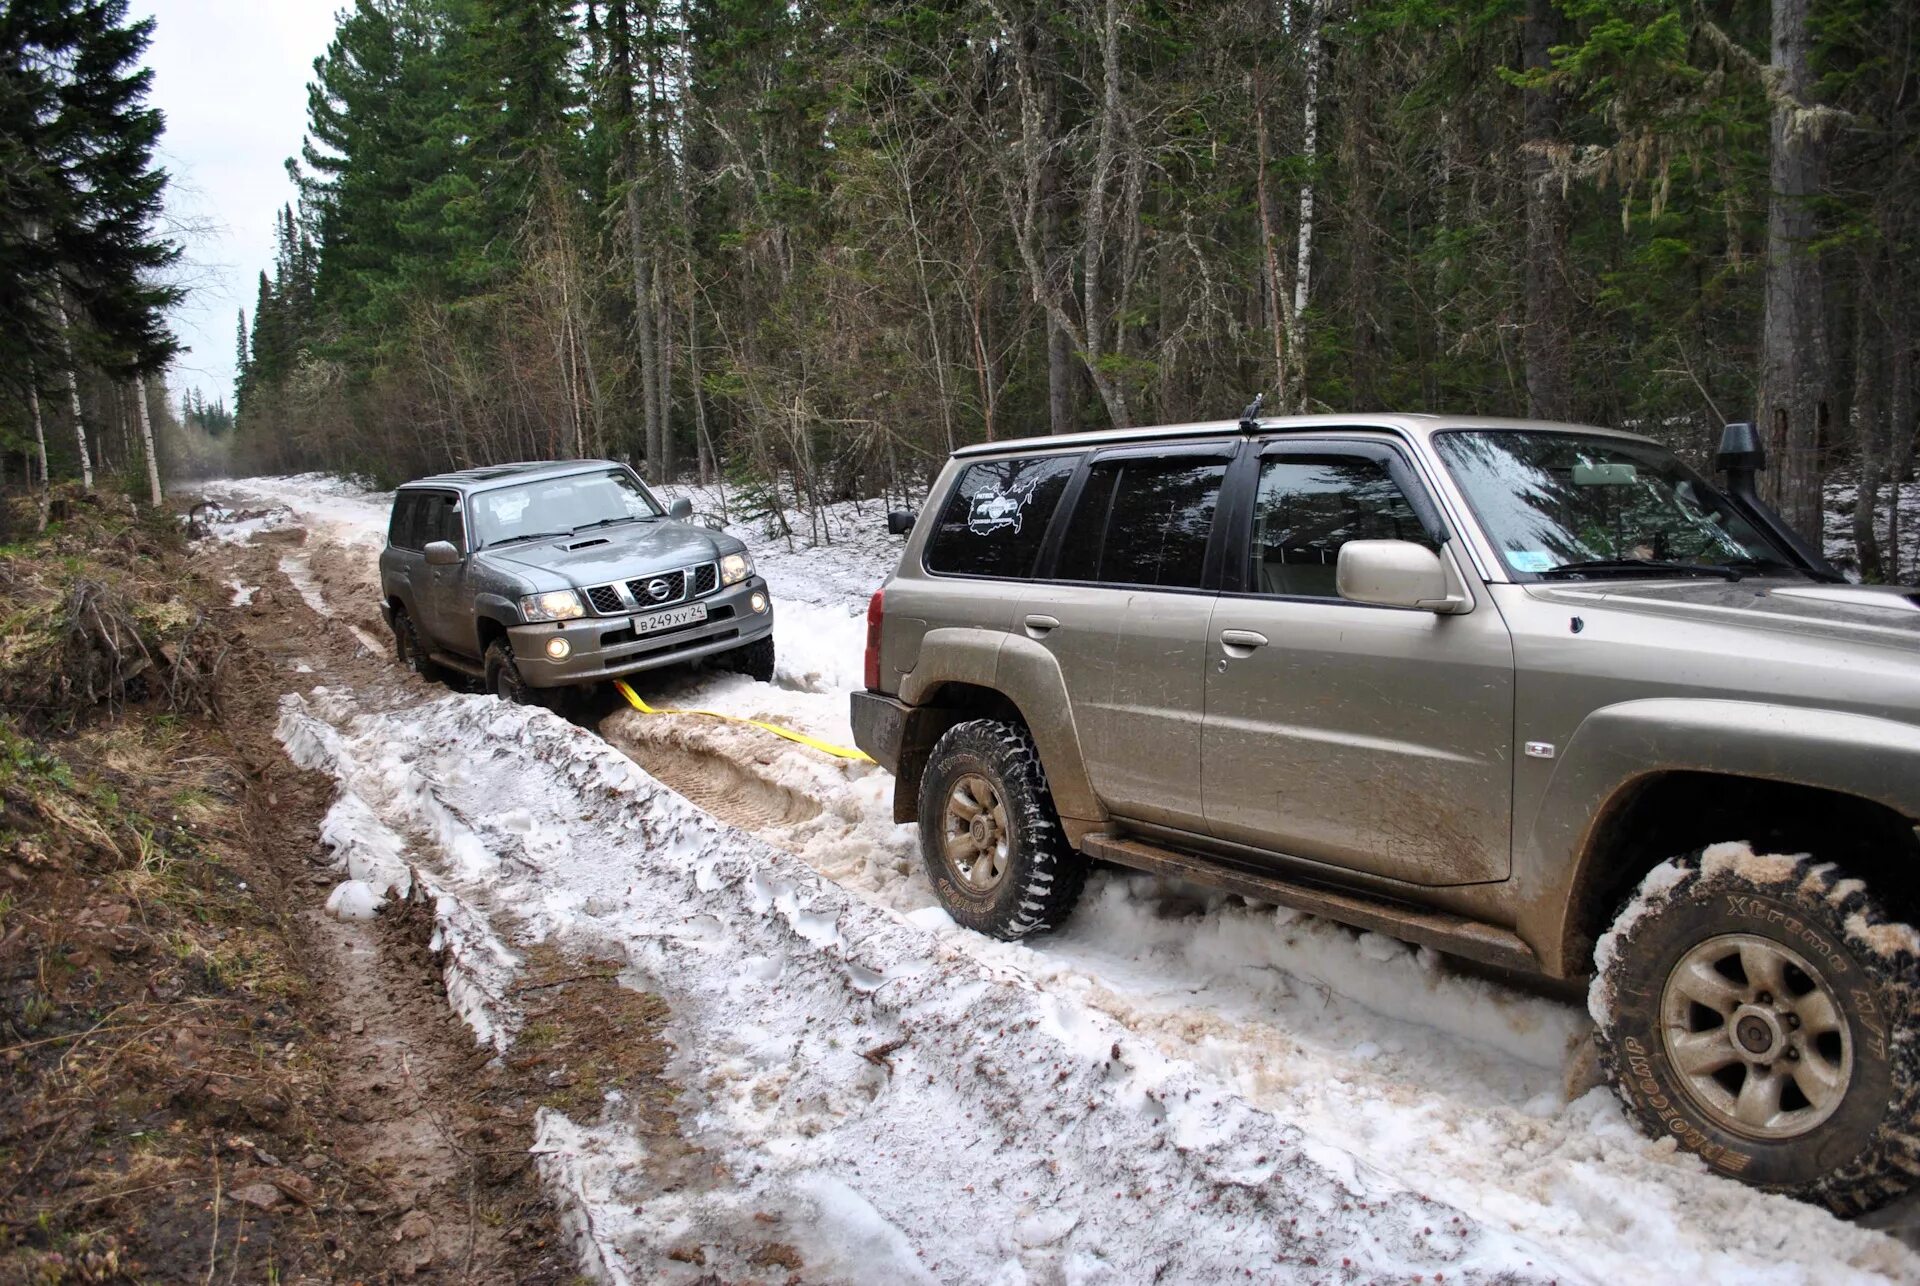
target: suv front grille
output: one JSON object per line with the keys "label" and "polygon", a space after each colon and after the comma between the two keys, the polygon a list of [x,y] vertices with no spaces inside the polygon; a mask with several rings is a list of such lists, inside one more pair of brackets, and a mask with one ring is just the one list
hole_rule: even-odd
{"label": "suv front grille", "polygon": [[[627,581],[628,590],[636,605],[642,609],[668,605],[677,602],[686,597],[687,575],[684,570],[676,570]],[[655,593],[656,588],[664,592]]]}
{"label": "suv front grille", "polygon": [[[670,570],[631,579],[622,584],[609,584],[591,587],[584,591],[595,613],[604,616],[622,615],[671,605],[693,598],[709,596],[720,589],[718,563],[704,563],[689,568]],[[663,586],[664,594],[655,598],[648,588],[657,582]]]}

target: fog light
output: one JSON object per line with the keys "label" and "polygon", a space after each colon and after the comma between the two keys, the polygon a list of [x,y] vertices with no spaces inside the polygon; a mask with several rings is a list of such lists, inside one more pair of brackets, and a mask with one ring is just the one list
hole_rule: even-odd
{"label": "fog light", "polygon": [[750,598],[750,604],[754,612],[759,613],[765,612],[768,604],[766,596],[763,592],[755,591]]}
{"label": "fog light", "polygon": [[550,659],[557,661],[566,659],[571,653],[571,645],[566,637],[557,636],[549,639],[545,646],[545,650]]}

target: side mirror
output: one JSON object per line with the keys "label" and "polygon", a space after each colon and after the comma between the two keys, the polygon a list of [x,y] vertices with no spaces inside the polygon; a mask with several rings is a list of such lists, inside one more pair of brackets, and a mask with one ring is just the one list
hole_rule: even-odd
{"label": "side mirror", "polygon": [[668,516],[674,520],[683,521],[691,519],[694,512],[692,502],[684,497],[673,499],[669,506]]}
{"label": "side mirror", "polygon": [[910,510],[898,509],[887,512],[887,530],[890,535],[905,535],[911,532],[917,520],[917,512]]}
{"label": "side mirror", "polygon": [[423,551],[426,563],[432,566],[446,566],[458,564],[462,559],[460,552],[452,543],[445,541],[434,541],[427,544]]}
{"label": "side mirror", "polygon": [[1449,592],[1448,579],[1439,555],[1419,544],[1398,540],[1354,540],[1341,546],[1336,567],[1336,587],[1340,597],[1358,603],[1442,612],[1458,610],[1458,600]]}

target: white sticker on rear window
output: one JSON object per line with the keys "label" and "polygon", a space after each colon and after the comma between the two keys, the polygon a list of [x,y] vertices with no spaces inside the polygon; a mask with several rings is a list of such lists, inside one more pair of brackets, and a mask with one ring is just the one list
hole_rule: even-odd
{"label": "white sticker on rear window", "polygon": [[1538,574],[1550,570],[1556,563],[1551,554],[1543,550],[1503,550],[1505,559],[1512,569],[1523,573]]}

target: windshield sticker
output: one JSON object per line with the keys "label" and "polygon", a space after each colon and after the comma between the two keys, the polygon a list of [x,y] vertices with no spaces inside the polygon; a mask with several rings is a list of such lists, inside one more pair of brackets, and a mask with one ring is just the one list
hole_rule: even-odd
{"label": "windshield sticker", "polygon": [[985,487],[971,495],[968,528],[973,534],[984,536],[1009,527],[1016,535],[1021,532],[1025,507],[1031,500],[1040,478],[1038,470],[1028,470],[1021,479],[1005,489],[997,485]]}
{"label": "windshield sticker", "polygon": [[1508,550],[1503,552],[1505,558],[1512,570],[1532,574],[1544,573],[1555,566],[1555,560],[1549,552],[1542,550]]}

